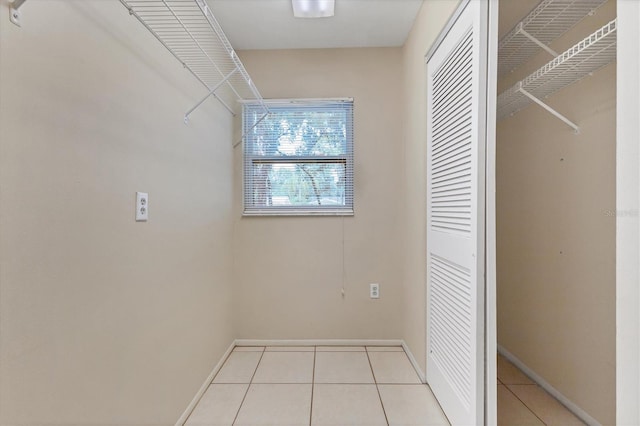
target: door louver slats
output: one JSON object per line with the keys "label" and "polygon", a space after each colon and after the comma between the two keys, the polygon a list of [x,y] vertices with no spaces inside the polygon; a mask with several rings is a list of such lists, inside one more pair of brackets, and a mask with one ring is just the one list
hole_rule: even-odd
{"label": "door louver slats", "polygon": [[[469,233],[471,229],[471,208],[470,204],[471,190],[471,140],[473,93],[472,88],[473,66],[473,32],[469,31],[456,48],[434,75],[433,132],[433,154],[430,166],[432,183],[432,211],[430,227],[449,232]],[[470,201],[460,205],[459,201]]]}
{"label": "door louver slats", "polygon": [[431,284],[429,296],[431,301],[431,314],[430,318],[432,330],[430,338],[430,345],[433,360],[438,363],[441,368],[447,372],[450,380],[459,396],[468,406],[470,402],[470,378],[471,353],[470,346],[472,313],[468,307],[471,303],[470,272],[455,265],[438,256],[431,254]]}

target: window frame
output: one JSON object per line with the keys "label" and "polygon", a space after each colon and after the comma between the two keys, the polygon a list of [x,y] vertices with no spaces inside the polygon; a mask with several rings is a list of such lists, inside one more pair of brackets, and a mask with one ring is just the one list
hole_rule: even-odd
{"label": "window frame", "polygon": [[[259,104],[252,102],[244,102],[242,117],[243,139],[242,166],[243,186],[242,202],[243,206],[242,216],[354,216],[354,102],[353,98],[331,98],[329,99],[278,99],[264,100],[264,104]],[[346,151],[344,155],[329,156],[325,155],[311,156],[284,156],[280,155],[274,156],[254,155],[250,153],[254,145],[251,132],[267,115],[260,119],[254,124],[248,122],[247,112],[248,108],[265,106],[271,110],[277,109],[282,110],[299,107],[311,110],[315,107],[323,109],[334,103],[337,109],[345,110],[344,105],[349,105],[346,126]],[[344,206],[324,206],[320,205],[288,206],[252,206],[247,203],[247,197],[248,191],[253,192],[253,179],[248,179],[254,164],[344,164],[345,174],[344,192],[345,202]]]}

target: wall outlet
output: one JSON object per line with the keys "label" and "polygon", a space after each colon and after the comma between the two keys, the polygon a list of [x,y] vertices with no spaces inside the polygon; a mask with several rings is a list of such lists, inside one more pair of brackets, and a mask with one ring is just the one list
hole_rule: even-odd
{"label": "wall outlet", "polygon": [[379,288],[379,284],[377,283],[371,283],[370,286],[370,298],[374,299],[378,299],[380,297]]}
{"label": "wall outlet", "polygon": [[148,199],[149,201],[148,193],[138,192],[136,194],[136,221],[148,221]]}

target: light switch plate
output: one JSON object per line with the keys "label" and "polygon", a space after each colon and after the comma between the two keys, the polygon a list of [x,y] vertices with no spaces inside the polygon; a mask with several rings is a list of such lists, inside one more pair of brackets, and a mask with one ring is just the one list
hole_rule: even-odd
{"label": "light switch plate", "polygon": [[136,194],[136,221],[148,221],[148,208],[149,200],[148,193],[138,192]]}

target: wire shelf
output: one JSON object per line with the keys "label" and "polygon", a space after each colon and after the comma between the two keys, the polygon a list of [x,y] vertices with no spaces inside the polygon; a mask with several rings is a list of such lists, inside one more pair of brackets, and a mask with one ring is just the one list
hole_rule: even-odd
{"label": "wire shelf", "polygon": [[123,5],[166,47],[175,58],[183,64],[207,90],[207,95],[185,114],[185,123],[190,114],[208,98],[214,95],[234,116],[241,111],[241,101],[252,101],[264,107],[265,115],[268,111],[261,96],[208,6],[205,0],[119,0]]}
{"label": "wire shelf", "polygon": [[530,104],[532,100],[527,93],[538,99],[546,98],[555,92],[582,79],[602,67],[616,60],[616,20],[613,20],[563,53],[498,96],[498,108],[497,115],[499,119],[512,115]]}
{"label": "wire shelf", "polygon": [[588,15],[591,14],[607,0],[544,0],[532,11],[514,28],[508,34],[502,38],[499,44],[499,76],[514,70],[538,52],[541,48],[547,50],[555,57],[555,52],[548,48],[548,44],[552,42]]}

